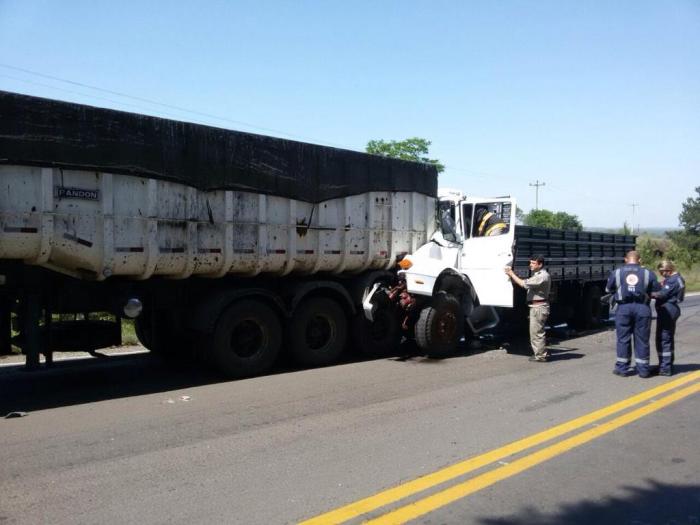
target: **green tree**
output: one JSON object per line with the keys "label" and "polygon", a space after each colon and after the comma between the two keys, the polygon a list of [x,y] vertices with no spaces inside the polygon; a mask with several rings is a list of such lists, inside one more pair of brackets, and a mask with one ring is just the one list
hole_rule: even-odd
{"label": "green tree", "polygon": [[682,210],[679,216],[679,222],[683,229],[683,231],[667,232],[668,237],[671,239],[674,245],[673,250],[674,255],[688,266],[696,262],[700,262],[700,186],[694,189],[699,196],[695,198],[689,197],[682,205]]}
{"label": "green tree", "polygon": [[577,216],[562,212],[554,212],[544,209],[532,210],[523,216],[523,223],[528,226],[532,226],[563,229],[580,231],[583,227]]}
{"label": "green tree", "polygon": [[700,235],[700,186],[695,188],[698,197],[696,198],[689,197],[682,206],[682,210],[679,216],[679,223],[684,228],[685,232],[696,235]]}
{"label": "green tree", "polygon": [[417,137],[413,137],[400,141],[371,140],[367,143],[366,150],[367,153],[411,161],[428,163],[436,165],[438,173],[443,172],[446,167],[436,159],[431,159],[427,157],[431,141]]}
{"label": "green tree", "polygon": [[636,249],[640,256],[641,263],[648,268],[655,269],[659,259],[656,247],[654,242],[651,238],[645,237],[647,238],[637,238]]}

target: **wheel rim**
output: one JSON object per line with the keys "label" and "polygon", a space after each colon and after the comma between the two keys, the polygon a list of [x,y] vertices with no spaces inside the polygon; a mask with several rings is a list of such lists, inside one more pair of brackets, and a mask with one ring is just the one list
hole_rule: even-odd
{"label": "wheel rim", "polygon": [[440,341],[451,341],[455,335],[457,327],[457,317],[452,313],[445,313],[437,320],[436,332]]}
{"label": "wheel rim", "polygon": [[310,319],[306,327],[305,334],[306,342],[309,348],[316,350],[322,349],[326,346],[333,340],[335,333],[335,328],[330,319],[324,316],[317,315]]}
{"label": "wheel rim", "polygon": [[249,358],[259,353],[266,343],[266,339],[265,334],[260,324],[252,320],[248,319],[236,324],[231,331],[230,346],[231,351],[240,357],[245,358]]}

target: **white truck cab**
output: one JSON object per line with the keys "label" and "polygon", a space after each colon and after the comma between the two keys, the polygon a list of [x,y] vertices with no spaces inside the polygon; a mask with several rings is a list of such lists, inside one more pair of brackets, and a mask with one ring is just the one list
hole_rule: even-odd
{"label": "white truck cab", "polygon": [[[466,277],[471,285],[480,305],[513,307],[513,291],[511,282],[503,271],[505,266],[512,265],[513,257],[515,213],[516,208],[514,199],[503,197],[496,198],[466,197],[456,190],[441,190],[439,194],[438,211],[439,228],[428,243],[406,257],[405,269],[399,272],[406,280],[408,293],[426,296],[431,296],[438,291],[435,286],[440,276],[446,271],[456,271]],[[490,230],[484,222],[499,226]]]}
{"label": "white truck cab", "polygon": [[367,319],[373,322],[379,305],[398,304],[404,316],[402,327],[411,327],[419,347],[434,355],[443,355],[452,351],[463,334],[465,323],[473,334],[498,323],[498,316],[494,307],[513,307],[513,287],[503,268],[513,265],[515,230],[515,200],[508,197],[485,198],[464,196],[459,190],[444,189],[438,192],[437,214],[438,228],[427,243],[414,252],[405,256],[399,263],[398,284],[392,288],[378,282],[366,297],[363,306]]}

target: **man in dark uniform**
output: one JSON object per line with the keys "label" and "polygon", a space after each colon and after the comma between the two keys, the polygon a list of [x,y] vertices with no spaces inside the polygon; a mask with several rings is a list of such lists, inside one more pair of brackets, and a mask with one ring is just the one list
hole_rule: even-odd
{"label": "man in dark uniform", "polygon": [[676,272],[673,264],[669,261],[662,261],[658,267],[659,271],[664,278],[660,291],[652,293],[652,297],[656,299],[655,304],[657,314],[656,335],[656,348],[659,360],[659,375],[671,376],[673,372],[673,367],[675,344],[674,340],[675,336],[676,321],[680,316],[680,302],[684,300],[685,284],[680,274]]}
{"label": "man in dark uniform", "polygon": [[650,377],[649,356],[650,350],[649,345],[651,321],[650,296],[651,291],[658,288],[658,282],[654,273],[641,266],[638,252],[630,251],[626,255],[624,260],[625,264],[612,272],[607,282],[606,293],[614,293],[615,300],[618,304],[615,319],[617,340],[616,347],[617,358],[613,373],[620,376],[629,376],[632,337],[634,337],[634,348],[636,368],[640,377],[645,378]]}

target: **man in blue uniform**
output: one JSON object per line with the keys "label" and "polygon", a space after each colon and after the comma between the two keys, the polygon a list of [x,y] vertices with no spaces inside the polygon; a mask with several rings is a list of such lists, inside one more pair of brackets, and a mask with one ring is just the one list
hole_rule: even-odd
{"label": "man in blue uniform", "polygon": [[680,308],[679,303],[684,300],[685,284],[681,275],[675,271],[674,265],[669,261],[664,260],[659,264],[658,269],[664,279],[658,292],[652,293],[652,297],[656,299],[655,304],[657,314],[656,335],[656,348],[659,360],[659,375],[671,376],[673,372],[674,352],[675,343],[674,342],[676,322],[680,315]]}
{"label": "man in blue uniform", "polygon": [[608,280],[606,288],[606,293],[614,293],[615,300],[618,304],[615,319],[617,340],[616,349],[617,357],[613,373],[620,376],[629,376],[632,337],[634,337],[634,348],[636,368],[640,377],[645,378],[650,377],[649,357],[650,349],[649,345],[651,321],[650,296],[651,291],[658,288],[658,282],[654,273],[641,266],[638,252],[630,251],[626,255],[624,260],[625,264],[612,272]]}

